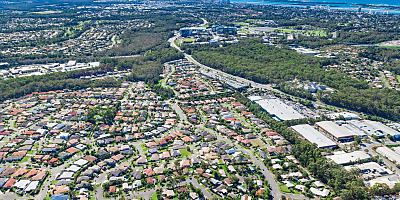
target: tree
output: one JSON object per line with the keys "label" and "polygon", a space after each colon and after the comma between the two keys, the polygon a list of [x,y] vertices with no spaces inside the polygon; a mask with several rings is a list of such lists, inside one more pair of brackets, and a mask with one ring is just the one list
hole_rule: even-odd
{"label": "tree", "polygon": [[371,191],[373,195],[378,196],[382,196],[391,194],[391,190],[387,184],[385,183],[375,183],[375,185],[371,187]]}

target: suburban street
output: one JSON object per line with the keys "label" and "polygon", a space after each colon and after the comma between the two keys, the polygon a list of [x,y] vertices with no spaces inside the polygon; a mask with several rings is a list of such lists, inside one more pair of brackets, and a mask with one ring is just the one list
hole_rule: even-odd
{"label": "suburban street", "polygon": [[[242,147],[238,144],[233,143],[232,141],[212,130],[204,127],[200,125],[198,127],[216,136],[219,141],[224,141],[229,144],[240,150],[250,156],[252,162],[256,165],[261,169],[263,174],[270,184],[272,195],[275,199],[280,199],[283,195],[278,188],[278,186],[276,183],[273,175],[260,160],[255,157],[250,151]],[[285,194],[283,194],[287,197],[294,199],[307,199],[301,195]]]}

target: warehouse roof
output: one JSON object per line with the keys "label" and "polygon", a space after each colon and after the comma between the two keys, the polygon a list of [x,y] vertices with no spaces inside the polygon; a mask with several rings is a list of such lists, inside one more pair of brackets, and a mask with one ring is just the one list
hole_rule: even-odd
{"label": "warehouse roof", "polygon": [[313,128],[312,126],[308,125],[297,125],[290,127],[298,133],[302,135],[305,139],[312,143],[316,143],[317,144],[319,148],[334,147],[338,145],[324,135]]}
{"label": "warehouse roof", "polygon": [[333,136],[337,139],[346,138],[348,138],[358,134],[354,132],[353,132],[348,129],[344,127],[340,126],[334,122],[330,121],[322,121],[324,122],[320,122],[316,123],[319,127]]}
{"label": "warehouse roof", "polygon": [[353,120],[349,122],[351,124],[362,130],[369,135],[375,135],[379,137],[382,137],[386,135],[399,136],[400,136],[400,132],[397,131],[379,122],[367,120],[361,121]]}
{"label": "warehouse roof", "polygon": [[275,116],[280,120],[288,120],[299,119],[304,118],[304,116],[294,109],[292,106],[288,105],[282,101],[278,98],[266,98],[268,99],[264,99],[255,101],[257,103],[265,110],[270,114]]}
{"label": "warehouse roof", "polygon": [[336,163],[338,164],[345,165],[358,160],[365,160],[370,159],[370,156],[363,151],[353,151],[355,152],[347,153],[341,153],[329,156],[326,157],[332,160]]}

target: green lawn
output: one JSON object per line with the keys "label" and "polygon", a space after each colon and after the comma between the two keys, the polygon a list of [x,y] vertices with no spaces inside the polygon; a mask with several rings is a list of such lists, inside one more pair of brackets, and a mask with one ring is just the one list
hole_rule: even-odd
{"label": "green lawn", "polygon": [[158,200],[157,193],[153,193],[151,196],[151,200]]}
{"label": "green lawn", "polygon": [[323,30],[309,30],[305,33],[312,36],[319,36],[324,37],[322,36],[327,36],[327,33]]}
{"label": "green lawn", "polygon": [[252,145],[255,147],[265,146],[265,143],[261,140],[257,138],[255,139],[250,139]]}
{"label": "green lawn", "polygon": [[392,49],[400,49],[400,47],[396,46],[382,46],[383,48]]}
{"label": "green lawn", "polygon": [[186,43],[191,43],[195,42],[195,39],[191,38],[188,38],[183,41]]}
{"label": "green lawn", "polygon": [[246,19],[246,22],[258,21],[262,21],[262,19]]}
{"label": "green lawn", "polygon": [[287,186],[286,185],[282,185],[279,187],[282,192],[287,193],[291,193],[291,192]]}
{"label": "green lawn", "polygon": [[180,149],[179,151],[183,157],[187,157],[191,156],[191,154],[188,150],[187,152],[187,149]]}
{"label": "green lawn", "polygon": [[241,22],[234,22],[233,24],[244,26],[249,26],[249,23]]}

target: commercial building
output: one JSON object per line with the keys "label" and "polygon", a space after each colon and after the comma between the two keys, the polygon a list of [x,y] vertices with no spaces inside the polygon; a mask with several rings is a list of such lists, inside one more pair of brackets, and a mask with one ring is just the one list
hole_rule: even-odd
{"label": "commercial building", "polygon": [[319,132],[309,125],[298,125],[290,127],[294,130],[294,131],[301,135],[303,138],[312,143],[316,143],[319,148],[336,148],[337,146],[337,144],[328,138],[320,132]]}
{"label": "commercial building", "polygon": [[342,152],[329,156],[326,157],[329,159],[330,159],[336,163],[342,165],[347,165],[357,161],[362,161],[369,160],[370,158],[370,156],[363,151],[353,151],[355,152],[348,153]]}
{"label": "commercial building", "polygon": [[179,30],[180,34],[182,37],[186,37],[190,36],[199,35],[205,33],[206,29],[204,28],[193,27],[190,27],[186,28],[182,28]]}
{"label": "commercial building", "polygon": [[261,106],[261,107],[273,117],[278,120],[281,121],[289,120],[298,119],[304,118],[304,116],[297,111],[291,106],[288,105],[279,99],[277,98],[270,98],[264,99],[260,98],[253,101],[257,103]]}
{"label": "commercial building", "polygon": [[348,126],[345,125],[340,123],[336,123],[331,121],[325,121],[321,122],[317,122],[316,124],[321,132],[323,132],[332,136],[335,140],[343,142],[353,141],[353,136],[358,135],[356,136],[361,136],[365,135],[363,134],[360,135],[359,132],[356,132],[346,127]]}
{"label": "commercial building", "polygon": [[212,27],[212,32],[216,32],[218,34],[223,34],[236,35],[237,33],[237,28],[235,27],[229,27],[220,25],[216,25]]}

